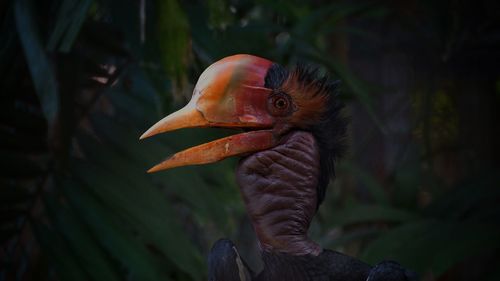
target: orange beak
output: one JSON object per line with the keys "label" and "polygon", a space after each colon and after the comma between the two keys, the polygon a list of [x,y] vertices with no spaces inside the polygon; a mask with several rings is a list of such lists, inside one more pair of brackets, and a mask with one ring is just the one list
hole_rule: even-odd
{"label": "orange beak", "polygon": [[213,64],[202,73],[195,87],[192,98],[186,106],[162,119],[145,132],[139,139],[143,139],[164,132],[185,128],[202,127],[245,128],[251,131],[230,136],[184,150],[173,155],[152,168],[147,172],[154,172],[181,166],[212,163],[230,157],[255,152],[273,147],[277,144],[277,140],[273,133],[274,118],[267,111],[268,98],[272,90],[264,87],[264,81],[268,70],[273,63],[269,60],[249,55],[235,55],[223,59]]}

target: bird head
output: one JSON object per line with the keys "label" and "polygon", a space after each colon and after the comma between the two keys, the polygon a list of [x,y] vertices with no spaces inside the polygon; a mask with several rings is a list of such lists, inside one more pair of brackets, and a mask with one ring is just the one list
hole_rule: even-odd
{"label": "bird head", "polygon": [[318,186],[318,204],[323,200],[325,188],[333,174],[334,161],[342,151],[342,140],[346,130],[346,125],[340,114],[342,105],[337,96],[337,81],[331,81],[325,77],[318,77],[318,71],[300,65],[290,71],[281,66],[266,59],[250,55],[234,55],[222,59],[209,66],[201,75],[195,87],[190,102],[183,108],[167,116],[155,124],[142,135],[141,139],[161,133],[183,128],[204,127],[213,127],[239,129],[243,132],[200,145],[178,152],[152,168],[147,172],[154,172],[181,166],[212,163],[233,156],[247,155],[255,152],[269,149],[279,144],[284,137],[293,130],[301,130],[311,132],[319,145],[321,170]]}

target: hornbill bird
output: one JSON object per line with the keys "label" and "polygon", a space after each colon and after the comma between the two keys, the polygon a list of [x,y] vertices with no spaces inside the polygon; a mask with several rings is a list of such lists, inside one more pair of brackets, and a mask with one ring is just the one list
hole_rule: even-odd
{"label": "hornbill bird", "polygon": [[243,132],[193,147],[177,153],[149,170],[153,172],[180,166],[211,163],[232,156],[242,156],[236,171],[236,179],[260,246],[264,269],[257,275],[248,267],[231,241],[223,239],[215,243],[208,257],[209,281],[278,280],[296,281],[309,280],[356,281],[376,280],[395,281],[412,280],[414,275],[393,261],[384,261],[373,267],[358,260],[334,251],[323,249],[307,236],[309,225],[325,195],[325,190],[334,171],[335,160],[341,153],[346,124],[340,113],[342,105],[336,94],[338,82],[319,76],[317,71],[301,65],[289,70],[269,60],[250,55],[234,55],[215,62],[202,73],[195,87],[192,98],[186,106],[159,121],[142,135],[141,139],[160,133],[183,128],[200,127],[215,127],[243,129]]}

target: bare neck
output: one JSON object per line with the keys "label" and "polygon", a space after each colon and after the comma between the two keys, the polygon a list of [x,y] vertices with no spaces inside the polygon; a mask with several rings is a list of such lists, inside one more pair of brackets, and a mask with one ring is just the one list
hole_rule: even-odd
{"label": "bare neck", "polygon": [[242,160],[237,168],[237,180],[249,215],[263,251],[284,253],[297,256],[311,254],[317,256],[322,252],[320,246],[308,238],[307,233],[311,221],[316,211],[317,195],[317,187],[320,168],[319,163],[319,152],[314,137],[308,132],[297,131],[289,134],[283,143],[269,150],[256,153]]}

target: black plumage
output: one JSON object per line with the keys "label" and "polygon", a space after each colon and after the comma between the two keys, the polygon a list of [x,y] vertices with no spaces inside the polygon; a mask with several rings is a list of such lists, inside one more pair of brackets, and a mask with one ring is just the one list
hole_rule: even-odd
{"label": "black plumage", "polygon": [[325,250],[318,256],[307,255],[301,256],[295,256],[286,254],[265,252],[262,253],[264,268],[259,274],[255,275],[244,260],[240,256],[234,244],[230,240],[222,239],[215,243],[210,253],[208,261],[209,265],[209,281],[406,281],[417,280],[416,274],[405,269],[395,262],[391,261],[384,261],[372,267],[356,259],[334,251],[329,250]]}

